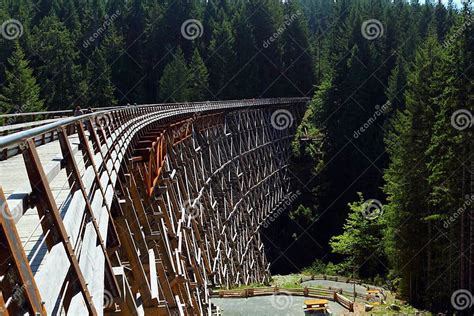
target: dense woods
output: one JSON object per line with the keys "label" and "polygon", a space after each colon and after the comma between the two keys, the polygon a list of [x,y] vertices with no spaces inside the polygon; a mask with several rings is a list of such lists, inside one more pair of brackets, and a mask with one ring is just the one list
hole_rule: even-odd
{"label": "dense woods", "polygon": [[[473,223],[474,181],[472,118],[473,103],[473,39],[471,8],[467,4],[458,10],[452,5],[407,3],[403,2],[364,1],[350,2],[338,1],[331,9],[340,19],[335,19],[329,36],[323,38],[323,74],[299,132],[301,137],[312,138],[313,142],[300,142],[295,144],[301,162],[307,163],[298,171],[302,174],[310,167],[313,172],[306,182],[312,196],[307,195],[299,208],[311,208],[318,220],[303,228],[323,246],[329,240],[331,255],[324,258],[338,263],[328,267],[319,261],[313,264],[313,270],[351,275],[367,279],[384,279],[387,287],[394,288],[416,306],[438,311],[452,310],[451,296],[458,289],[473,290],[474,227]],[[383,24],[376,27],[379,38],[367,40],[360,28],[369,18],[376,18]],[[323,254],[329,249],[309,246],[312,240],[301,233],[301,246]]]}
{"label": "dense woods", "polygon": [[[31,1],[1,0],[0,5],[0,20],[16,19],[21,29],[13,30],[14,25],[4,25],[6,31],[22,33],[13,40],[0,36],[2,48],[0,55],[0,81],[4,82],[9,73],[35,78],[40,88],[35,94],[45,109],[52,110],[71,108],[77,105],[97,107],[131,103],[170,102],[305,95],[310,96],[313,88],[313,54],[307,22],[302,16],[303,12],[297,1],[283,5],[275,1],[167,1],[127,0],[107,1],[103,0],[79,1],[74,0],[58,1],[51,0]],[[18,97],[3,103],[2,112],[15,112],[17,105],[26,101]],[[21,73],[22,63],[33,70],[33,76]],[[23,107],[22,112],[37,109],[37,103]],[[10,99],[8,91],[2,91],[2,95]],[[21,49],[25,55],[20,59]]]}
{"label": "dense woods", "polygon": [[308,266],[317,272],[328,272],[380,280],[416,306],[436,311],[452,310],[451,294],[458,289],[474,290],[474,203],[473,66],[474,37],[472,7],[467,0],[463,4],[390,0],[211,0],[207,1],[169,0],[0,0],[0,22],[4,22],[0,39],[0,107],[2,113],[9,113],[105,106],[149,103],[293,96],[313,97],[294,143],[294,181],[303,193],[292,211],[263,231],[275,272],[293,272]]}

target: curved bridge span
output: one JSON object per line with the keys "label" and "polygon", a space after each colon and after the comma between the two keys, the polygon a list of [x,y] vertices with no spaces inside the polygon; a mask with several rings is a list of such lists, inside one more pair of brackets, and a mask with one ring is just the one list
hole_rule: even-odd
{"label": "curved bridge span", "polygon": [[286,98],[216,102],[150,105],[109,109],[77,117],[47,120],[47,124],[0,137],[0,314],[5,315],[29,314],[52,315],[60,314],[75,315],[198,315],[211,314],[210,289],[235,285],[265,282],[269,277],[269,269],[259,231],[260,227],[291,191],[287,170],[293,134],[309,100],[305,98]]}

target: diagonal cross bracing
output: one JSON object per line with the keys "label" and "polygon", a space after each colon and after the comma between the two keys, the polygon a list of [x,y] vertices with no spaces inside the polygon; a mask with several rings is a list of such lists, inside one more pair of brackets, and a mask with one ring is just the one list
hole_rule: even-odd
{"label": "diagonal cross bracing", "polygon": [[[260,226],[290,191],[288,170],[292,137],[308,99],[292,98],[160,105],[119,108],[68,119],[0,138],[0,185],[8,198],[2,200],[2,209],[8,207],[8,222],[18,234],[16,241],[0,240],[0,246],[9,254],[2,257],[0,283],[1,297],[0,308],[11,313],[39,311],[43,314],[98,314],[201,315],[210,313],[209,295],[212,288],[264,282],[269,278],[269,265],[266,259],[259,231]],[[283,110],[295,121],[283,128],[273,121],[276,110]],[[18,172],[18,178],[24,178],[22,187],[5,177],[7,168],[24,169],[28,172]],[[18,273],[18,266],[26,267],[23,273]]]}

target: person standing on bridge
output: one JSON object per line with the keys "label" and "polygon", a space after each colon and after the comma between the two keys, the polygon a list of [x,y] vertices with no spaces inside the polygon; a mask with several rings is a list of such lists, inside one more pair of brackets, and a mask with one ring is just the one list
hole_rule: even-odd
{"label": "person standing on bridge", "polygon": [[76,106],[76,107],[73,113],[74,116],[80,116],[84,114],[84,113],[81,108],[80,106]]}

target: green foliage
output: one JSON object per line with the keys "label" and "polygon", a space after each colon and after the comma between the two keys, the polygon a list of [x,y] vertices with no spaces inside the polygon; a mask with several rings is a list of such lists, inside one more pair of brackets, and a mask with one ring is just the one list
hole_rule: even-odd
{"label": "green foliage", "polygon": [[301,224],[305,226],[315,221],[314,213],[312,209],[303,205],[299,205],[296,209],[291,210],[289,215],[290,219],[291,219],[297,222],[301,222]]}
{"label": "green foliage", "polygon": [[303,269],[302,272],[305,275],[321,275],[338,276],[342,276],[351,277],[353,272],[347,261],[336,264],[332,262],[327,263],[319,259],[317,259],[309,266]]}
{"label": "green foliage", "polygon": [[287,289],[298,288],[302,288],[302,286],[300,282],[301,276],[302,275],[296,274],[292,274],[288,275],[276,275],[272,276],[271,284],[274,286],[281,288]]}
{"label": "green foliage", "polygon": [[357,275],[363,278],[371,277],[375,276],[380,269],[380,265],[384,260],[384,256],[382,244],[382,240],[383,234],[382,230],[383,226],[380,217],[369,219],[364,217],[364,213],[369,206],[360,193],[360,201],[349,204],[350,211],[343,227],[344,231],[343,234],[331,237],[330,243],[333,252],[339,254],[346,255],[347,268],[353,268]]}
{"label": "green foliage", "polygon": [[116,105],[117,101],[114,96],[115,87],[114,86],[111,79],[111,69],[106,60],[101,50],[97,49],[93,52],[92,59],[90,64],[91,78],[93,78],[89,84],[89,95],[90,95],[88,104],[94,107],[112,106]]}
{"label": "green foliage", "polygon": [[[386,183],[385,190],[390,202],[387,206],[386,252],[392,267],[391,276],[398,279],[398,288],[402,295],[414,303],[435,310],[450,308],[448,304],[452,292],[459,288],[466,287],[468,281],[462,270],[468,265],[463,254],[472,242],[472,230],[463,226],[466,219],[466,202],[472,189],[472,177],[465,172],[472,172],[472,165],[466,164],[463,158],[472,154],[473,144],[472,128],[460,131],[453,120],[455,112],[459,110],[472,112],[472,81],[473,73],[469,66],[472,59],[473,36],[472,27],[466,20],[471,15],[466,7],[462,18],[448,35],[428,39],[418,52],[414,66],[409,73],[405,97],[406,109],[398,113],[393,120],[392,128],[386,140],[391,162],[385,174]],[[453,264],[451,258],[459,258],[459,264]],[[436,41],[444,38],[443,47]],[[453,244],[451,240],[458,240],[460,244]],[[447,238],[439,238],[440,233]]]}
{"label": "green foliage", "polygon": [[161,98],[168,102],[178,102],[189,101],[189,94],[188,81],[190,73],[183,54],[182,50],[178,48],[175,53],[172,61],[165,67],[162,78],[160,80],[160,94]]}
{"label": "green foliage", "polygon": [[40,89],[35,78],[23,51],[17,42],[12,56],[8,60],[8,68],[6,72],[6,80],[7,84],[2,88],[0,96],[0,112],[3,113],[44,111],[44,103],[42,99],[40,99]]}
{"label": "green foliage", "polygon": [[38,72],[38,81],[41,87],[41,94],[47,104],[49,109],[62,109],[71,108],[77,104],[83,104],[87,102],[88,88],[85,72],[79,64],[79,52],[75,47],[73,39],[70,33],[62,22],[55,16],[48,16],[41,21],[40,25],[34,28],[32,36],[32,49],[35,53],[35,58],[37,61],[35,66]]}
{"label": "green foliage", "polygon": [[234,43],[234,38],[231,27],[231,24],[221,15],[221,21],[214,24],[214,28],[209,46],[209,62],[208,60],[211,82],[211,89],[214,95],[221,99],[230,99],[234,96],[232,80],[234,73],[233,64],[235,57],[235,53],[233,49]]}
{"label": "green foliage", "polygon": [[394,274],[400,278],[399,290],[404,297],[409,297],[415,304],[422,304],[426,294],[426,288],[433,285],[428,280],[437,276],[430,274],[434,267],[425,258],[431,258],[441,250],[436,243],[428,242],[438,234],[431,220],[437,212],[425,197],[429,195],[432,188],[429,183],[430,172],[426,163],[432,158],[426,154],[432,137],[435,118],[435,113],[439,111],[437,102],[433,102],[435,97],[441,94],[441,87],[438,83],[439,79],[436,74],[442,65],[442,58],[443,52],[435,39],[430,38],[417,53],[415,64],[408,76],[408,83],[405,96],[406,110],[398,112],[393,121],[393,128],[388,134],[386,140],[387,148],[391,161],[384,177],[386,181],[385,191],[389,197],[389,202],[386,208],[387,226],[385,237],[386,251],[391,263]]}
{"label": "green foliage", "polygon": [[190,76],[188,83],[190,96],[190,100],[195,101],[202,101],[206,99],[209,94],[209,76],[208,71],[197,49],[195,49],[193,53],[192,59],[189,66]]}

